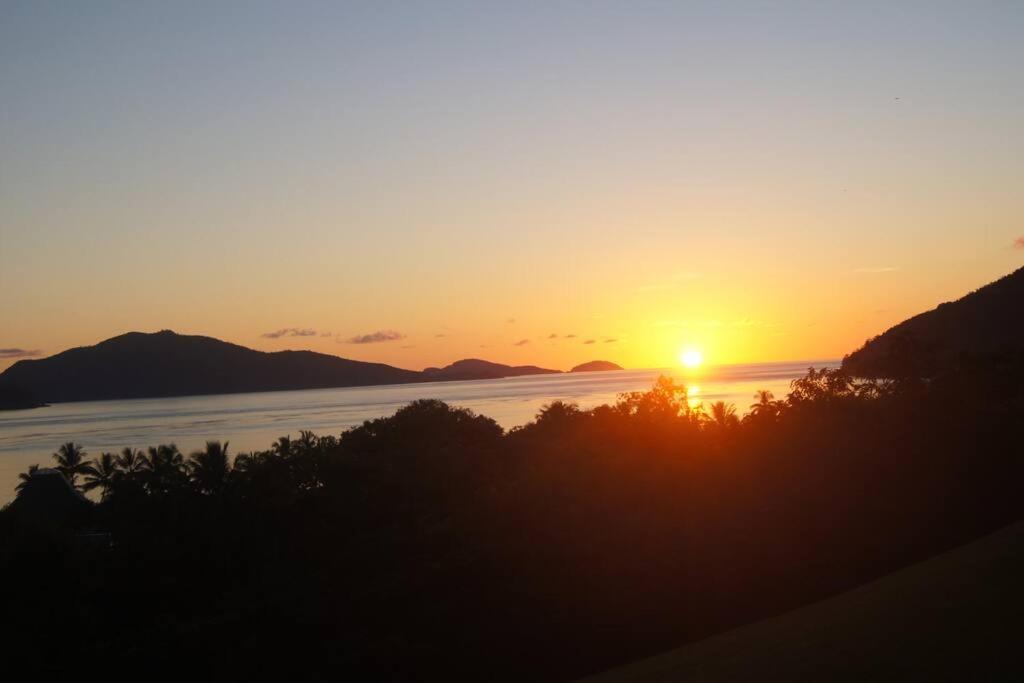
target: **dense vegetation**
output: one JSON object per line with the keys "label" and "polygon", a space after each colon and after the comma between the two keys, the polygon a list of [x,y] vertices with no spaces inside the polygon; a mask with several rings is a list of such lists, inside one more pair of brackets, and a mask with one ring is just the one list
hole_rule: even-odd
{"label": "dense vegetation", "polygon": [[64,515],[42,518],[18,507],[42,476],[26,473],[18,498],[0,516],[0,568],[11,591],[5,602],[18,627],[7,648],[41,668],[75,670],[96,662],[109,677],[125,670],[152,676],[200,675],[204,679],[367,680],[376,679],[557,680],[583,675],[843,590],[1023,516],[1022,366],[976,364],[953,369],[930,380],[858,381],[838,370],[810,371],[782,401],[762,392],[742,420],[730,404],[692,408],[684,388],[662,378],[650,392],[624,394],[616,404],[585,411],[565,402],[548,405],[530,424],[505,433],[492,419],[426,399],[336,436],[282,437],[268,451],[228,457],[228,445],[215,442],[187,458],[172,445],[89,458],[73,443],[55,453],[56,465],[71,484],[97,493],[101,503],[74,505]]}

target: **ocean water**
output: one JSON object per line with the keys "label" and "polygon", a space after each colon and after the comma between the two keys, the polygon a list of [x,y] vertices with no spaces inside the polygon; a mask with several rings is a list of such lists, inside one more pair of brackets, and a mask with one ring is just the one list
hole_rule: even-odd
{"label": "ocean water", "polygon": [[305,428],[320,434],[335,434],[369,419],[388,415],[413,400],[432,397],[489,416],[507,429],[530,421],[544,404],[554,400],[576,401],[583,409],[615,401],[618,393],[649,389],[659,375],[669,375],[690,388],[691,403],[722,400],[736,404],[738,412],[745,413],[757,389],[770,389],[780,398],[787,395],[790,381],[803,375],[809,367],[836,367],[838,361],[802,361],[719,366],[692,371],[661,369],[530,376],[502,379],[168,398],[65,403],[32,410],[0,412],[0,505],[13,499],[18,474],[33,464],[51,466],[53,452],[66,440],[81,443],[90,456],[127,447],[139,448],[173,442],[186,454],[210,440],[230,441],[230,453],[267,449],[279,435],[296,435]]}

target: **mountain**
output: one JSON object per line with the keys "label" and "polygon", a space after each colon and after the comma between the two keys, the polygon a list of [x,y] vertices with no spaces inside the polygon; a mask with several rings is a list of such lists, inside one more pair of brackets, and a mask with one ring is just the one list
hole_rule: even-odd
{"label": "mountain", "polygon": [[600,360],[595,360],[575,366],[569,371],[573,373],[580,372],[615,371],[624,369],[622,367],[612,362]]}
{"label": "mountain", "polygon": [[36,407],[44,402],[56,402],[180,396],[376,385],[435,381],[489,379],[535,374],[552,374],[560,371],[531,366],[512,366],[475,359],[464,359],[442,368],[428,368],[422,372],[402,369],[384,364],[358,361],[310,351],[263,352],[204,336],[181,335],[167,330],[155,333],[130,332],[87,347],[74,348],[47,358],[19,361],[0,374],[0,409]]}
{"label": "mountain", "polygon": [[180,335],[169,330],[150,334],[132,332],[109,339],[94,346],[71,349],[47,358],[18,361],[0,375],[0,385],[22,387],[42,401],[52,402],[157,397],[388,384],[423,381],[420,373],[381,364],[356,361],[309,351],[262,352],[208,337]]}
{"label": "mountain", "polygon": [[37,399],[33,393],[19,386],[5,383],[0,383],[0,410],[15,410],[39,407],[45,405]]}
{"label": "mountain", "polygon": [[1024,267],[953,302],[943,303],[933,310],[914,316],[865,343],[863,347],[848,355],[843,362],[843,368],[856,375],[868,377],[890,377],[910,373],[926,376],[964,356],[1024,355]]}
{"label": "mountain", "polygon": [[542,368],[530,365],[524,366],[513,366],[476,359],[463,359],[441,368],[427,368],[423,370],[423,374],[429,381],[456,380],[493,379],[498,378],[540,374],[556,374],[561,371]]}

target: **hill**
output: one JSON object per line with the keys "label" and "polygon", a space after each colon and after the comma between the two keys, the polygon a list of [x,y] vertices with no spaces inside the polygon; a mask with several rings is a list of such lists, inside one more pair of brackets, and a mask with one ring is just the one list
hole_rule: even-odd
{"label": "hill", "polygon": [[595,360],[575,366],[569,372],[586,372],[609,371],[622,370],[622,367],[612,362],[601,360]]}
{"label": "hill", "polygon": [[656,683],[693,680],[708,683],[751,681],[794,681],[1019,680],[1024,670],[1019,654],[1019,622],[1024,610],[1024,593],[1019,578],[1024,569],[1024,522],[1018,522],[982,539],[904,569],[840,595],[767,620],[744,626],[655,657],[587,679],[588,683]]}
{"label": "hill", "polygon": [[1024,356],[1024,267],[953,302],[943,303],[936,308],[908,319],[867,342],[844,359],[843,367],[853,374],[868,377],[888,377],[912,374],[921,376],[934,374],[937,370],[964,357],[1007,355]]}
{"label": "hill", "polygon": [[0,384],[23,387],[41,400],[48,402],[141,398],[388,384],[423,381],[420,373],[377,363],[361,362],[309,351],[262,352],[208,337],[180,335],[170,331],[151,333],[132,332],[109,339],[93,346],[74,348],[47,358],[18,361],[0,375]]}
{"label": "hill", "polygon": [[423,370],[423,374],[428,380],[435,381],[490,379],[527,375],[548,374],[556,374],[560,371],[530,365],[522,366],[513,366],[476,359],[463,359],[441,368],[427,368]]}
{"label": "hill", "polygon": [[419,382],[488,379],[560,372],[531,365],[513,366],[476,359],[463,359],[442,368],[428,368],[421,372],[403,369],[379,363],[362,362],[310,351],[263,352],[204,336],[182,335],[166,330],[155,333],[130,332],[87,347],[74,348],[47,358],[20,360],[0,374],[0,409],[35,407],[50,402],[144,398],[377,385]]}
{"label": "hill", "polygon": [[0,382],[0,410],[17,410],[35,408],[45,405],[31,392],[21,387],[6,383]]}

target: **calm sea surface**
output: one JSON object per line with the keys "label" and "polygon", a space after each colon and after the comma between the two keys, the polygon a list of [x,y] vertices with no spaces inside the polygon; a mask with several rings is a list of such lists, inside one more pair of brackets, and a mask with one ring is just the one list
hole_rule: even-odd
{"label": "calm sea surface", "polygon": [[422,398],[435,398],[490,416],[507,429],[530,421],[542,405],[556,399],[574,401],[584,409],[615,401],[617,393],[648,389],[660,374],[670,375],[690,387],[691,400],[733,402],[741,413],[746,412],[756,389],[771,389],[779,398],[786,395],[791,380],[804,374],[808,367],[836,367],[835,360],[718,366],[686,374],[679,370],[643,370],[530,376],[504,379],[187,397],[66,403],[27,411],[0,412],[0,505],[13,498],[18,473],[26,470],[30,464],[51,465],[51,454],[64,441],[73,440],[83,445],[90,456],[128,446],[137,448],[173,442],[185,453],[202,446],[207,439],[229,440],[231,453],[267,449],[276,438],[308,429],[321,434],[336,434],[367,419],[389,415],[408,402]]}

